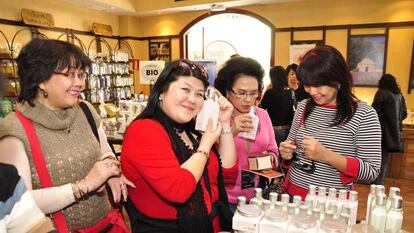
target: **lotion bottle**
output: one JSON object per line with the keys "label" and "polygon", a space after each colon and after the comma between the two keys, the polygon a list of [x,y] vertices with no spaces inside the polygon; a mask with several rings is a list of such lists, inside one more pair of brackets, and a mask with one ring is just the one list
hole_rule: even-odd
{"label": "lotion bottle", "polygon": [[252,131],[248,132],[241,132],[240,131],[239,136],[242,137],[253,140],[255,139],[257,131],[259,120],[258,116],[255,113],[256,111],[254,106],[251,106],[250,108],[249,115],[251,116],[252,120],[253,127]]}
{"label": "lotion bottle", "polygon": [[206,94],[206,98],[204,101],[203,107],[197,116],[195,129],[201,131],[205,131],[207,128],[208,123],[209,119],[212,119],[213,123],[213,129],[215,129],[217,125],[218,121],[219,113],[219,105],[215,100],[216,94],[215,96],[215,91],[214,87],[209,86],[207,89]]}

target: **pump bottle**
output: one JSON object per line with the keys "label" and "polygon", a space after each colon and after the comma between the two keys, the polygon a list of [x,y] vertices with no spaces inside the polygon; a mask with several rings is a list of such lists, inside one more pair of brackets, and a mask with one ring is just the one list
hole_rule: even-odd
{"label": "pump bottle", "polygon": [[259,120],[258,116],[255,113],[255,107],[253,106],[250,107],[249,115],[251,116],[252,120],[253,127],[252,131],[248,132],[241,132],[240,131],[239,136],[242,137],[253,140],[255,139],[257,131]]}
{"label": "pump bottle", "polygon": [[219,105],[215,100],[216,94],[215,96],[215,91],[214,87],[209,86],[207,89],[206,94],[206,99],[201,110],[197,116],[195,129],[201,131],[205,131],[207,128],[208,123],[209,119],[212,119],[213,123],[213,130],[217,125],[219,114]]}

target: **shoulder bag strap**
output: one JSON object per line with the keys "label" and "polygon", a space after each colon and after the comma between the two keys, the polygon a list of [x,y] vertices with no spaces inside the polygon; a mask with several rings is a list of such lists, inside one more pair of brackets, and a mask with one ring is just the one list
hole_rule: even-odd
{"label": "shoulder bag strap", "polygon": [[92,114],[89,108],[85,103],[81,101],[79,104],[87,118],[89,124],[93,132],[93,133],[98,141],[99,142],[100,142],[98,133],[96,124]]}
{"label": "shoulder bag strap", "polygon": [[[32,121],[23,116],[19,111],[16,111],[16,115],[25,130],[27,136],[29,141],[30,147],[32,154],[32,156],[37,173],[39,177],[42,188],[54,187],[50,176],[47,170],[43,155],[38,138],[35,131]],[[54,224],[59,233],[64,233],[70,233],[69,232],[65,217],[62,210],[57,211],[51,214]]]}

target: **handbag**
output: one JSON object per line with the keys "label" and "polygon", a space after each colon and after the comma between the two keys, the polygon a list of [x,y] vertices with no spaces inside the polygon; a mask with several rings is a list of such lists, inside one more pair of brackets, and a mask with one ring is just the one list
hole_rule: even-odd
{"label": "handbag", "polygon": [[[53,183],[49,174],[47,170],[44,158],[37,135],[36,134],[32,121],[24,116],[18,111],[16,111],[16,115],[23,127],[27,136],[30,146],[35,167],[38,174],[39,178],[42,188],[53,187]],[[122,214],[118,210],[114,209],[106,215],[97,223],[93,226],[92,226],[78,230],[74,232],[83,233],[130,233],[124,221]],[[52,213],[51,216],[54,224],[59,233],[69,233],[69,229],[64,215],[62,210]],[[89,108],[83,103],[88,109],[89,113],[92,118]],[[87,115],[88,121],[90,123],[89,119],[88,114],[84,113]],[[96,135],[94,131],[95,136],[99,136],[98,135],[96,130]],[[84,112],[85,110],[83,107],[82,109]]]}

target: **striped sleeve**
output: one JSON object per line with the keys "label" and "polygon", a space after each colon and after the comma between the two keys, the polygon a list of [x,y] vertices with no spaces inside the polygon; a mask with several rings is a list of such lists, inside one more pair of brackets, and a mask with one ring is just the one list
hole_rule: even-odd
{"label": "striped sleeve", "polygon": [[373,108],[369,106],[365,105],[364,107],[364,111],[359,111],[361,112],[356,116],[360,118],[360,123],[357,130],[356,135],[355,141],[356,153],[356,157],[359,161],[359,172],[357,180],[361,182],[370,182],[376,179],[379,173],[381,164],[381,129],[377,114]]}

